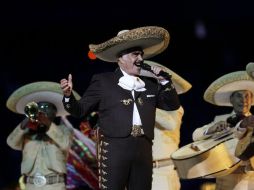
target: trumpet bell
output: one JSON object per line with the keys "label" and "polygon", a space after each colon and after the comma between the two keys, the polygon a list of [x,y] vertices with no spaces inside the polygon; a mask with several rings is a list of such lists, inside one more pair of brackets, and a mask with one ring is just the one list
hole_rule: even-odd
{"label": "trumpet bell", "polygon": [[32,121],[36,121],[37,119],[38,114],[39,110],[38,104],[35,102],[30,102],[25,106],[24,110],[26,117],[27,117]]}

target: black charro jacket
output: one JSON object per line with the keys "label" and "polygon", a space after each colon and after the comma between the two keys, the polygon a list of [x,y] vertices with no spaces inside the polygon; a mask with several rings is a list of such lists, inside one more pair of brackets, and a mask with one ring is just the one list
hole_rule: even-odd
{"label": "black charro jacket", "polygon": [[[109,137],[124,137],[129,136],[131,132],[133,112],[134,100],[130,91],[124,89],[118,85],[119,79],[123,75],[120,69],[118,69],[114,72],[106,73],[94,75],[88,88],[80,100],[76,100],[72,94],[68,102],[65,102],[65,97],[63,100],[64,108],[72,115],[78,117],[82,117],[94,111],[98,111],[99,115],[99,119],[98,123],[102,134]],[[158,108],[169,111],[178,109],[181,106],[175,89],[171,81],[163,86],[159,84],[156,79],[145,77],[140,77],[145,83],[146,91],[139,92],[135,92],[136,104],[141,118],[143,131],[147,137],[152,140],[154,136],[155,114],[156,108]]]}

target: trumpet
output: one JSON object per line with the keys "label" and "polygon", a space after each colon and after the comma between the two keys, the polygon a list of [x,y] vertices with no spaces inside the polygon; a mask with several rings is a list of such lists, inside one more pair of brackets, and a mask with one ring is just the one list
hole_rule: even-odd
{"label": "trumpet", "polygon": [[35,102],[30,102],[25,106],[24,111],[24,112],[26,116],[27,117],[33,122],[37,122],[38,120],[39,107],[37,103]]}

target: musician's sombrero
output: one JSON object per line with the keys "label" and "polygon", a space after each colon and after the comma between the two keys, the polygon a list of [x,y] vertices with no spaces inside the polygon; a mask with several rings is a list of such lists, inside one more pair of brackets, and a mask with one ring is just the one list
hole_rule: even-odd
{"label": "musician's sombrero", "polygon": [[102,60],[109,62],[117,62],[120,53],[126,50],[138,47],[142,49],[144,53],[144,59],[150,58],[164,51],[167,47],[169,43],[170,36],[167,30],[161,27],[153,26],[145,26],[147,27],[142,27],[130,30],[124,30],[119,32],[118,35],[110,39],[103,43],[99,44],[90,44],[89,47],[90,51],[94,53],[96,57]]}
{"label": "musician's sombrero", "polygon": [[[162,67],[165,72],[169,73],[169,75],[172,75],[172,81],[175,87],[178,94],[181,94],[186,92],[193,86],[190,83],[176,73],[165,66],[162,65],[156,62],[146,60],[143,62],[151,66],[153,65]],[[153,77],[153,74],[150,72],[142,69],[140,75],[144,76]]]}
{"label": "musician's sombrero", "polygon": [[[16,113],[23,114],[24,114],[24,109],[27,104],[28,103],[33,101],[38,103],[39,102],[47,102],[51,103],[55,105],[57,109],[57,116],[60,116],[69,115],[69,113],[65,111],[62,101],[63,97],[63,94],[59,83],[46,81],[38,81],[40,82],[35,82],[27,84],[19,88],[12,93],[8,99],[6,103],[7,108]],[[78,93],[74,91],[73,90],[74,95],[77,99],[81,99]]]}
{"label": "musician's sombrero", "polygon": [[[254,95],[254,80],[250,77],[246,71],[237,71],[224,75],[216,80],[212,83],[210,85],[206,90],[204,94],[204,100],[212,104],[220,106],[233,106],[230,102],[230,98],[231,94],[235,91],[242,90],[248,90],[252,92]],[[254,98],[252,104],[253,105],[254,103]]]}

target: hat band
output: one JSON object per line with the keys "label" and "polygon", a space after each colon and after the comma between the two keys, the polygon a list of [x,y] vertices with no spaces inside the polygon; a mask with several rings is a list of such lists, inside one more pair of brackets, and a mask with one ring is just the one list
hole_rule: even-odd
{"label": "hat band", "polygon": [[118,58],[126,54],[137,51],[141,51],[143,54],[143,49],[140,47],[132,47],[130,48],[129,48],[120,52],[119,52],[117,56],[118,56]]}

